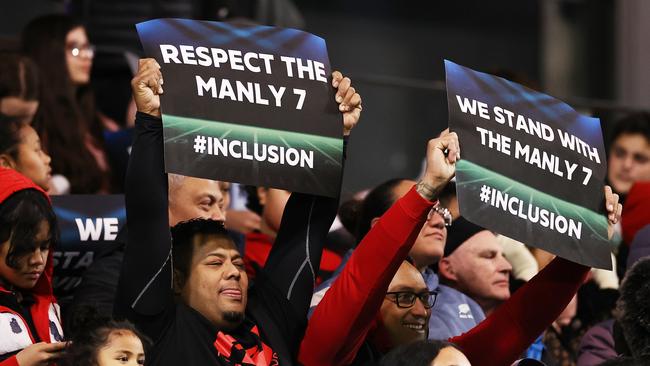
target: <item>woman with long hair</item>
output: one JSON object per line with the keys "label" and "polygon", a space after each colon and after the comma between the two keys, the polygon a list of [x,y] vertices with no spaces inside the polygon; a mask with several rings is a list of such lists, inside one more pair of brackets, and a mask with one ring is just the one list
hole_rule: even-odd
{"label": "woman with long hair", "polygon": [[102,119],[95,107],[95,101],[89,82],[95,48],[89,43],[85,28],[71,17],[64,15],[47,15],[36,19],[29,23],[23,32],[22,39],[24,51],[36,64],[39,68],[41,79],[40,105],[34,120],[33,125],[43,141],[45,149],[52,157],[53,172],[65,176],[70,182],[70,193],[107,193],[111,191],[110,170],[104,146]]}

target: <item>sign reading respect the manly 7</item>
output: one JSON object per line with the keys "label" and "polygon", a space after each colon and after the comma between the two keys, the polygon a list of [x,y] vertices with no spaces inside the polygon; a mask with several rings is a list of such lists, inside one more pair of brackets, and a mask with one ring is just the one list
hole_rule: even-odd
{"label": "sign reading respect the manly 7", "polygon": [[161,66],[164,79],[164,93],[161,98],[165,143],[165,165],[168,172],[205,178],[231,181],[329,196],[338,196],[342,169],[342,119],[334,100],[334,90],[328,81],[331,73],[325,42],[322,38],[298,30],[252,25],[178,19],[158,19],[138,24],[137,29],[146,54],[156,59]]}
{"label": "sign reading respect the manly 7", "polygon": [[582,264],[607,269],[611,268],[610,245],[607,239],[607,220],[603,213],[604,203],[604,181],[607,168],[602,133],[598,119],[581,115],[561,101],[504,79],[469,69],[445,60],[450,129],[458,133],[463,157],[457,165],[457,190],[461,214],[469,220],[499,233]]}

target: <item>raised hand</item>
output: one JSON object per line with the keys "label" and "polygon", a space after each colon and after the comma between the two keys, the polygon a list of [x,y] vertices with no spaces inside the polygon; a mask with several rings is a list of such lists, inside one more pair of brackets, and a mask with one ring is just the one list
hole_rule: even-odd
{"label": "raised hand", "polygon": [[606,185],[604,189],[605,195],[605,204],[607,213],[608,223],[608,237],[611,241],[614,231],[614,227],[620,220],[621,215],[622,211],[622,206],[619,202],[619,195],[614,193],[613,192],[610,186]]}
{"label": "raised hand", "polygon": [[163,93],[163,81],[162,74],[160,70],[160,66],[154,58],[139,59],[138,71],[131,81],[132,90],[134,99],[137,109],[137,111],[159,117],[161,116],[160,107],[160,99],[159,95]]}
{"label": "raised hand", "polygon": [[428,141],[426,155],[426,170],[420,182],[418,182],[417,189],[422,196],[430,200],[434,199],[437,195],[455,174],[455,169],[456,163],[460,158],[460,148],[457,134],[446,129],[441,133],[439,137]]}
{"label": "raised hand", "polygon": [[339,111],[343,113],[344,135],[345,136],[349,135],[351,131],[355,126],[358,123],[362,109],[361,103],[362,101],[360,95],[356,92],[355,88],[351,86],[351,81],[348,77],[344,77],[339,71],[334,71],[332,74],[332,86],[338,90],[335,96],[336,101],[339,105]]}

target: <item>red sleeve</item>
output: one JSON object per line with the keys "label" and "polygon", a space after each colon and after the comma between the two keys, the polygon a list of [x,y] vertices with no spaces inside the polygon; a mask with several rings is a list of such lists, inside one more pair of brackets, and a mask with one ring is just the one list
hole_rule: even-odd
{"label": "red sleeve", "polygon": [[314,312],[310,320],[302,342],[298,358],[300,363],[308,366],[348,364],[352,361],[363,342],[379,310],[390,282],[411,248],[433,203],[423,199],[413,187],[409,192],[392,206],[371,229],[355,250],[339,276],[334,282]]}
{"label": "red sleeve", "polygon": [[0,361],[0,366],[20,366],[17,360],[16,355],[13,356],[3,361]]}
{"label": "red sleeve", "polygon": [[563,311],[584,281],[589,271],[588,267],[557,257],[530,281],[513,294],[511,298],[499,307],[486,319],[470,331],[460,336],[449,339],[454,343],[459,345],[472,364],[479,365],[509,366],[520,357],[525,350]]}

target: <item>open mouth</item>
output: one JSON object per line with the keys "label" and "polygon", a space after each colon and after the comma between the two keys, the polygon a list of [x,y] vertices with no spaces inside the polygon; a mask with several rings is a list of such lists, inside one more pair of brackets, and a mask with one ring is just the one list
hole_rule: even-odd
{"label": "open mouth", "polygon": [[403,326],[414,331],[418,333],[425,333],[426,329],[426,324],[416,323],[402,323]]}

